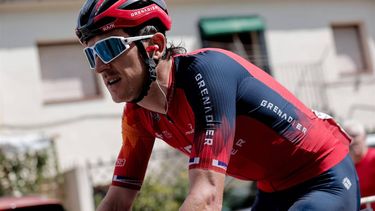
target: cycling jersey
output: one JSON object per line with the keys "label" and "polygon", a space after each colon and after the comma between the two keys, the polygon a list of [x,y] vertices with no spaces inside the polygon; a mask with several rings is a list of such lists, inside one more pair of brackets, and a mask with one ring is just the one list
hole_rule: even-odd
{"label": "cycling jersey", "polygon": [[173,63],[167,96],[169,109],[166,115],[147,110],[135,104],[127,103],[124,111],[122,128],[123,136],[123,144],[116,163],[112,184],[138,190],[142,183],[155,138],[160,138],[189,157],[189,169],[207,169],[227,174],[240,179],[258,181],[258,188],[265,192],[271,192],[283,190],[308,180],[321,174],[342,161],[347,154],[350,140],[334,121],[319,113],[314,113],[264,71],[235,54],[224,50],[214,49],[202,49],[191,53],[173,57]]}

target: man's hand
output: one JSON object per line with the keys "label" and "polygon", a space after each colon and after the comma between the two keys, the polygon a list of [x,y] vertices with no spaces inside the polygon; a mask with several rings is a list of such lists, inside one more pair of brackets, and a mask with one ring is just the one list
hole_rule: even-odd
{"label": "man's hand", "polygon": [[130,211],[133,203],[137,195],[138,191],[136,190],[129,189],[115,186],[110,186],[110,187],[105,197],[101,202],[97,209],[97,211]]}
{"label": "man's hand", "polygon": [[220,211],[222,207],[222,201],[224,185],[225,175],[221,173],[219,173],[209,170],[193,169],[189,171],[190,188],[189,193],[179,211],[199,211],[203,210],[216,211]]}

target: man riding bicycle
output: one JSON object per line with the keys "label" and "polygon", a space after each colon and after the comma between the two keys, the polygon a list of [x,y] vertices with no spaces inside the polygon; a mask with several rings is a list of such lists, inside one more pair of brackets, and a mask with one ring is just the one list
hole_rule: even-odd
{"label": "man riding bicycle", "polygon": [[165,32],[171,28],[171,19],[168,14],[165,2],[161,0],[87,0],[80,11],[76,33],[82,43],[85,47],[84,51],[91,69],[101,76],[114,102],[126,102],[122,122],[123,144],[119,154],[114,173],[112,186],[97,210],[130,210],[133,202],[142,184],[155,139],[159,138],[189,157],[189,191],[184,202],[181,206],[181,210],[221,210],[225,176],[230,175],[238,179],[258,181],[258,194],[252,210],[358,210],[359,206],[358,182],[353,164],[348,153],[350,140],[331,117],[318,112],[313,112],[281,85],[265,72],[234,53],[220,49],[201,49],[187,54],[182,47],[168,46]]}

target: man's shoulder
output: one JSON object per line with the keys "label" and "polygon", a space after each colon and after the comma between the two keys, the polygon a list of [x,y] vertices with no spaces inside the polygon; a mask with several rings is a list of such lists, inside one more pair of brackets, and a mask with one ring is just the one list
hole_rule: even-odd
{"label": "man's shoulder", "polygon": [[176,68],[177,72],[181,72],[186,73],[191,71],[189,70],[196,70],[205,72],[209,72],[216,69],[221,69],[228,66],[232,67],[238,64],[246,63],[246,64],[250,63],[249,61],[243,62],[244,59],[238,55],[232,52],[223,49],[215,48],[203,48],[191,52],[186,54],[176,56],[174,61],[175,61]]}
{"label": "man's shoulder", "polygon": [[136,134],[141,134],[145,135],[146,133],[149,134],[153,134],[153,130],[152,125],[153,125],[153,121],[155,118],[153,115],[154,112],[152,112],[133,103],[127,103],[125,109],[125,110],[122,116],[122,130],[125,131]]}
{"label": "man's shoulder", "polygon": [[176,57],[185,56],[191,56],[207,53],[209,52],[214,53],[227,53],[231,52],[224,49],[216,48],[199,48],[201,49],[197,49],[187,53],[183,54],[176,55]]}
{"label": "man's shoulder", "polygon": [[149,111],[146,109],[134,103],[126,103],[124,107],[123,118],[124,119],[125,117],[128,118],[136,119],[143,118],[148,115],[152,111]]}
{"label": "man's shoulder", "polygon": [[236,56],[236,54],[230,51],[224,49],[216,48],[200,48],[202,49],[198,49],[185,54],[176,55],[174,58],[180,60],[187,61],[185,60],[192,61],[193,61],[197,59],[201,59],[203,60],[207,58],[212,59],[211,57],[214,57],[219,55],[223,57],[225,57],[232,58]]}

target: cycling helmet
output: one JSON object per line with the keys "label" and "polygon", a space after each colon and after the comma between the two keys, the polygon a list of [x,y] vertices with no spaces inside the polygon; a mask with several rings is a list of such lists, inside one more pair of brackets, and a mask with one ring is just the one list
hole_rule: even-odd
{"label": "cycling helmet", "polygon": [[85,42],[92,37],[110,30],[118,28],[131,28],[138,27],[147,22],[152,21],[157,21],[159,27],[166,31],[171,28],[171,19],[168,14],[166,5],[164,0],[87,0],[82,7],[80,11],[76,30],[76,34],[82,43]]}
{"label": "cycling helmet", "polygon": [[[82,43],[86,42],[92,37],[117,28],[123,28],[132,29],[139,28],[152,22],[152,24],[160,30],[165,32],[171,28],[171,20],[168,14],[164,0],[86,0],[86,1],[80,11],[76,30],[76,34]],[[156,67],[158,62],[149,57],[144,47],[140,41],[135,41],[135,44],[139,50],[142,59],[147,69],[147,78],[138,97],[137,97],[130,102],[136,103],[142,100],[147,94],[152,82],[156,80]]]}

